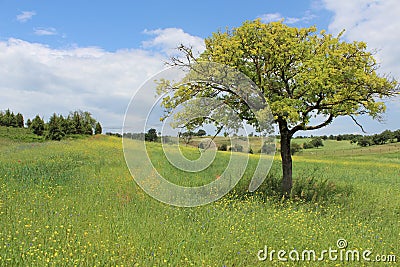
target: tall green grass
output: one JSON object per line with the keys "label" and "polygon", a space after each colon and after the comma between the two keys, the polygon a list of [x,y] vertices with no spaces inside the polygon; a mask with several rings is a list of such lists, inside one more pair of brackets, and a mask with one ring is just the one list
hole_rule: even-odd
{"label": "tall green grass", "polygon": [[[298,262],[258,261],[257,252],[262,248],[293,250],[313,249],[317,251],[336,247],[336,241],[340,238],[347,239],[350,249],[372,250],[374,254],[395,254],[400,258],[400,170],[399,152],[343,157],[338,158],[301,156],[294,157],[294,175],[297,180],[314,178],[320,181],[328,180],[336,186],[351,186],[349,194],[335,197],[325,202],[278,201],[264,193],[268,188],[267,184],[254,194],[244,194],[242,187],[248,185],[255,162],[250,161],[249,168],[235,190],[218,201],[204,206],[193,208],[174,207],[158,202],[147,195],[136,185],[125,164],[120,138],[95,136],[88,139],[41,143],[13,143],[6,141],[0,148],[0,266],[294,266],[342,266],[343,262]],[[188,179],[213,180],[230,153],[219,153],[220,160],[201,177],[194,175]],[[172,167],[166,165],[158,167],[178,182],[189,177],[175,173]],[[155,159],[162,159],[161,149],[152,143],[149,148]],[[353,266],[385,266],[384,263],[348,263]],[[271,172],[279,174],[280,162],[276,160]],[[271,177],[269,181],[273,187],[274,181]]]}

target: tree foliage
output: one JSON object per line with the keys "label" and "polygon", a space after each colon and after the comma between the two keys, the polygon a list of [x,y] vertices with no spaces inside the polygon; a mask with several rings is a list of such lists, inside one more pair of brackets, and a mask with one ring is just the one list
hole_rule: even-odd
{"label": "tree foliage", "polygon": [[16,127],[23,128],[24,126],[24,119],[22,114],[21,113],[13,114],[15,113],[9,110],[11,109],[7,109],[5,112],[1,111],[0,112],[0,126],[12,127]]}
{"label": "tree foliage", "polygon": [[[346,42],[341,39],[341,34],[334,36],[323,31],[318,33],[316,27],[302,28],[290,27],[281,22],[273,22],[265,24],[258,20],[244,22],[240,27],[222,32],[217,32],[205,40],[206,50],[196,59],[191,49],[181,45],[180,49],[188,61],[173,57],[171,64],[188,66],[196,62],[215,62],[224,64],[240,71],[249,77],[259,88],[259,94],[268,105],[279,127],[281,142],[282,172],[283,172],[282,189],[285,195],[289,195],[292,185],[292,164],[290,142],[293,135],[298,131],[319,129],[331,123],[334,118],[341,116],[349,116],[359,125],[356,119],[358,115],[369,115],[378,120],[385,109],[385,104],[380,99],[398,94],[397,80],[377,74],[378,64],[364,42]],[[221,99],[237,112],[242,119],[257,127],[257,120],[238,96],[228,88],[222,88],[211,84],[202,85],[196,84],[173,88],[173,97],[164,98],[163,105],[168,109],[175,108],[189,98],[200,97],[217,97]],[[321,123],[314,125],[309,124],[313,116],[323,119]],[[198,126],[202,122],[200,117],[194,123]]]}
{"label": "tree foliage", "polygon": [[157,141],[157,133],[156,129],[152,128],[148,130],[148,131],[145,135],[145,139],[146,141],[155,142]]}
{"label": "tree foliage", "polygon": [[102,127],[100,123],[101,122],[97,122],[95,126],[95,134],[101,134],[102,132]]}
{"label": "tree foliage", "polygon": [[190,143],[190,142],[196,134],[197,133],[193,133],[195,132],[188,130],[190,131],[182,132],[184,133],[179,133],[179,137],[183,140],[186,145]]}
{"label": "tree foliage", "polygon": [[196,132],[196,136],[197,136],[201,137],[207,135],[206,131],[202,129],[199,129],[197,133]]}
{"label": "tree foliage", "polygon": [[297,143],[292,143],[291,146],[291,155],[295,155],[293,154],[300,152],[302,149],[301,145]]}
{"label": "tree foliage", "polygon": [[65,132],[63,131],[62,126],[63,117],[61,115],[59,118],[55,112],[50,118],[48,124],[46,135],[46,139],[55,140],[60,140],[65,136]]}
{"label": "tree foliage", "polygon": [[[55,140],[60,140],[66,136],[75,134],[82,135],[92,135],[94,130],[96,134],[102,132],[100,123],[93,118],[90,112],[80,110],[72,112],[66,117],[64,117],[55,113],[50,117],[47,124],[38,114],[34,119],[27,119],[26,124],[27,128],[31,130],[35,134],[39,136],[44,136],[48,139]],[[14,114],[9,108],[4,112],[0,110],[0,126],[15,127],[24,128],[24,116],[20,113]]]}
{"label": "tree foliage", "polygon": [[39,136],[42,136],[44,134],[45,126],[44,120],[38,115],[36,115],[36,116],[32,121],[30,125],[30,129],[31,129],[33,133]]}

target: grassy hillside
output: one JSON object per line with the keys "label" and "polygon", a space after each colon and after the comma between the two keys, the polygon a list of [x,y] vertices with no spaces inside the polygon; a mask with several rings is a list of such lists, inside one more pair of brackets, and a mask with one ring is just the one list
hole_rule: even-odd
{"label": "grassy hillside", "polygon": [[[259,262],[257,252],[265,246],[270,250],[294,250],[312,249],[319,251],[336,247],[336,242],[340,237],[347,240],[349,249],[372,250],[373,255],[384,255],[395,254],[400,258],[400,152],[386,145],[382,152],[363,150],[356,154],[344,154],[339,157],[300,155],[294,157],[294,175],[297,180],[305,178],[328,179],[338,187],[346,188],[345,194],[333,196],[331,200],[323,203],[280,202],[265,197],[266,186],[255,194],[244,194],[240,185],[248,185],[256,158],[250,160],[249,167],[235,192],[211,204],[194,208],[178,208],[161,203],[146,195],[134,182],[126,166],[122,151],[121,138],[94,136],[88,139],[38,143],[23,143],[2,139],[0,149],[0,266],[275,266],[333,266],[342,262],[278,262],[276,256],[274,261]],[[202,176],[194,174],[184,175],[163,163],[158,167],[175,182],[190,185],[215,179],[230,154],[226,152],[218,154],[218,163],[215,168],[209,168]],[[163,157],[158,144],[149,144],[149,150],[155,159]],[[271,173],[279,174],[280,163],[277,156]],[[187,147],[184,153],[196,155],[196,149]],[[381,263],[371,263],[367,266],[386,266]],[[352,262],[351,266],[360,266],[366,263]]]}
{"label": "grassy hillside", "polygon": [[44,140],[44,138],[40,136],[38,136],[34,134],[29,130],[25,128],[18,128],[10,127],[0,126],[0,142],[4,143],[6,139],[7,140],[10,140],[22,142],[39,142]]}

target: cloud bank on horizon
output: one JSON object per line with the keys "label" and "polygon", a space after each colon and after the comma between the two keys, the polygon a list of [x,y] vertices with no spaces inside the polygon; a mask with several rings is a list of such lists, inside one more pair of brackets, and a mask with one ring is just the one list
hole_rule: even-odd
{"label": "cloud bank on horizon", "polygon": [[[170,27],[171,28],[144,29],[143,34],[151,39],[142,42],[140,47],[135,49],[121,49],[113,52],[107,51],[99,47],[81,47],[77,45],[71,45],[61,48],[54,48],[42,43],[34,43],[15,38],[0,41],[0,60],[2,64],[0,71],[0,109],[7,108],[23,113],[26,118],[32,118],[38,113],[47,118],[54,112],[65,114],[72,110],[80,109],[92,112],[95,118],[103,123],[105,130],[118,132],[122,127],[124,112],[134,92],[145,80],[164,68],[164,62],[176,52],[175,48],[182,43],[191,46],[198,52],[204,51],[203,38],[187,33],[182,28]],[[382,66],[382,71],[400,79],[399,63],[400,59],[400,36],[396,34],[396,29],[400,28],[400,7],[395,0],[379,1],[369,1],[321,0],[320,5],[333,13],[333,17],[329,24],[329,32],[336,34],[346,28],[344,37],[348,40],[365,40],[369,47],[377,49],[377,58]],[[399,100],[389,102],[386,124],[373,123],[366,129],[378,132],[384,129],[400,129],[400,120],[397,115],[400,107]],[[319,13],[310,12],[301,17],[286,17],[277,12],[258,16],[265,22],[276,21],[285,18],[286,24],[310,23]],[[349,132],[360,132],[350,120],[338,119],[328,128],[320,130],[319,134]],[[50,36],[59,34],[54,27],[36,27],[32,33],[39,36]],[[15,17],[18,22],[25,23],[38,16],[35,11],[23,11]],[[362,119],[361,122],[372,123],[369,119]]]}
{"label": "cloud bank on horizon", "polygon": [[[136,90],[145,80],[165,67],[164,63],[180,43],[191,46],[196,50],[200,51],[204,50],[203,40],[198,37],[192,36],[177,28],[168,28],[145,32],[153,36],[151,40],[144,42],[141,49],[123,49],[113,52],[109,52],[97,47],[71,47],[63,49],[55,49],[39,43],[32,43],[13,38],[0,42],[0,61],[5,63],[0,70],[0,77],[1,105],[24,114],[28,118],[32,118],[38,113],[48,118],[54,112],[65,114],[72,110],[80,109],[92,112],[104,125],[106,129],[118,131],[122,128],[123,115],[130,99]],[[155,47],[156,51],[148,50]]]}

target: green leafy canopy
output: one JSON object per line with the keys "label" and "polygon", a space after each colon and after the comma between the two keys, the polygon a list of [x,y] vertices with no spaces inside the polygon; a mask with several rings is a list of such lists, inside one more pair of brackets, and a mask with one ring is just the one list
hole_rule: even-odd
{"label": "green leafy canopy", "polygon": [[[335,37],[323,31],[318,33],[316,27],[302,28],[289,27],[282,22],[272,22],[266,25],[259,20],[245,22],[240,27],[222,32],[217,32],[205,40],[206,49],[198,58],[194,57],[190,48],[181,45],[180,49],[184,54],[187,61],[180,58],[173,58],[171,64],[188,66],[194,62],[214,62],[223,64],[238,70],[248,76],[257,86],[264,101],[268,104],[276,122],[283,122],[289,127],[291,135],[300,130],[312,130],[326,126],[337,116],[350,116],[356,121],[354,115],[367,114],[377,119],[385,110],[385,105],[382,98],[394,96],[400,92],[396,79],[376,73],[379,66],[364,42],[353,42],[349,43],[341,40],[342,33]],[[171,91],[174,95],[163,98],[163,106],[170,110],[191,98],[198,97],[217,97],[233,108],[237,110],[241,117],[251,123],[256,124],[255,115],[251,114],[238,96],[211,84],[201,85],[182,85],[173,88],[170,83],[163,80],[160,84],[159,92]],[[326,120],[317,125],[310,125],[311,116],[323,116]],[[202,124],[197,119],[196,124]]]}

